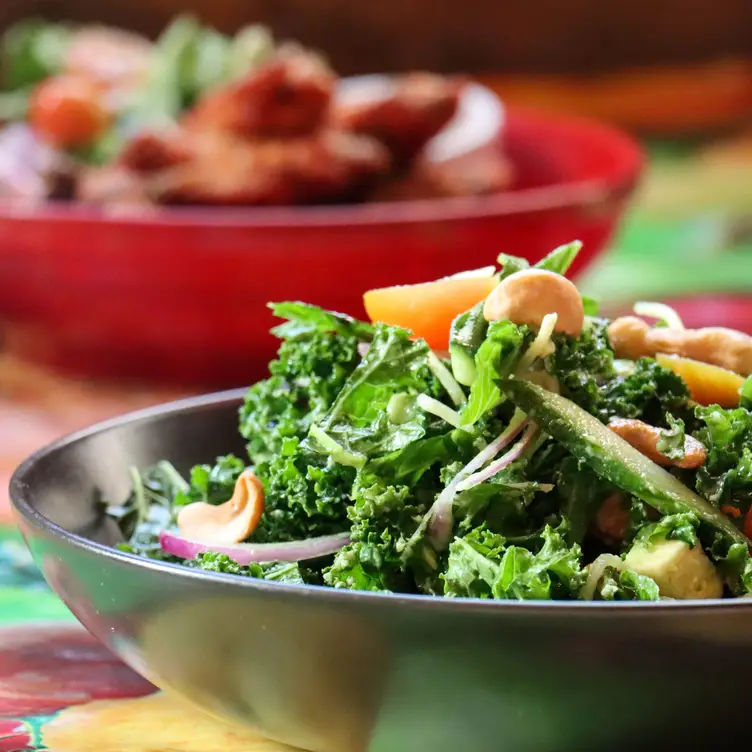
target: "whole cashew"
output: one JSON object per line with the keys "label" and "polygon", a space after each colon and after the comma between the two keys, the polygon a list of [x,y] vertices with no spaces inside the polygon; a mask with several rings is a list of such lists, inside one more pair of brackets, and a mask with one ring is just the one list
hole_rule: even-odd
{"label": "whole cashew", "polygon": [[487,297],[484,306],[484,316],[488,321],[507,320],[520,325],[528,325],[539,328],[544,317],[550,313],[557,313],[557,320],[555,330],[576,337],[581,333],[584,322],[584,310],[580,294],[573,283],[561,275],[543,269],[530,269],[515,273],[504,279]]}
{"label": "whole cashew", "polygon": [[644,455],[657,464],[664,466],[674,466],[685,469],[694,469],[704,464],[707,458],[707,450],[701,442],[689,435],[685,436],[684,447],[684,457],[678,461],[665,456],[657,448],[662,434],[659,429],[640,420],[634,419],[614,418],[608,423],[608,427]]}
{"label": "whole cashew", "polygon": [[718,366],[745,376],[752,374],[752,337],[739,331],[718,327],[711,327],[692,330],[673,329],[660,327],[652,328],[642,319],[632,316],[625,316],[614,320],[610,325],[608,331],[609,339],[617,357],[633,360],[642,357],[652,357],[659,353],[677,355]]}
{"label": "whole cashew", "polygon": [[203,502],[198,502],[185,506],[178,515],[177,524],[181,534],[187,538],[220,545],[230,545],[244,541],[257,527],[264,510],[264,489],[258,478],[251,471],[244,471],[237,480],[232,497],[226,502],[220,505],[213,505]]}

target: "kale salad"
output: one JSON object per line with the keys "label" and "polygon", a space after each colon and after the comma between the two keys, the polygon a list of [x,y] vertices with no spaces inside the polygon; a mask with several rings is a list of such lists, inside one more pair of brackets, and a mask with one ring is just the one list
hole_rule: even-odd
{"label": "kale salad", "polygon": [[368,291],[363,299],[370,323],[296,301],[270,305],[283,322],[272,331],[282,342],[267,379],[249,388],[239,415],[239,431],[247,441],[247,456],[221,456],[182,475],[166,460],[150,468],[131,469],[132,492],[123,505],[108,507],[127,540],[120,548],[135,554],[210,571],[281,582],[432,596],[543,600],[651,601],[744,596],[752,592],[752,378],[752,337],[723,328],[687,329],[673,310],[657,303],[637,303],[634,315],[606,321],[565,275],[581,246],[576,242],[557,248],[532,268],[525,260],[502,254],[499,265],[428,283]]}

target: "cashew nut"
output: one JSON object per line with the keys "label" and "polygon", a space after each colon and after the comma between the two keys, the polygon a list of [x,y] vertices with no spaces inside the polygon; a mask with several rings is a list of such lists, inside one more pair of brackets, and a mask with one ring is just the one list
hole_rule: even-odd
{"label": "cashew nut", "polygon": [[718,366],[745,376],[752,374],[752,337],[739,331],[718,327],[680,330],[663,327],[653,328],[641,319],[633,316],[626,316],[614,320],[608,328],[609,339],[617,357],[634,360],[641,357],[652,357],[659,353],[673,354]]}
{"label": "cashew nut", "polygon": [[684,451],[684,457],[678,461],[667,457],[658,450],[657,446],[661,436],[661,430],[640,420],[615,418],[609,422],[608,427],[637,450],[657,464],[664,466],[673,466],[685,469],[694,469],[704,464],[707,458],[707,451],[703,444],[691,436],[685,436]]}
{"label": "cashew nut", "polygon": [[197,502],[186,506],[178,513],[177,524],[181,534],[190,539],[222,545],[230,545],[244,541],[257,527],[264,509],[264,489],[258,478],[251,471],[245,471],[238,477],[232,497],[226,502],[220,505],[213,505],[203,502]]}
{"label": "cashew nut", "polygon": [[543,269],[530,269],[515,273],[504,279],[487,297],[484,306],[484,316],[488,321],[507,320],[520,325],[529,325],[539,328],[544,317],[550,313],[557,313],[557,319],[555,330],[575,337],[579,336],[584,323],[584,311],[581,296],[573,283],[561,275]]}

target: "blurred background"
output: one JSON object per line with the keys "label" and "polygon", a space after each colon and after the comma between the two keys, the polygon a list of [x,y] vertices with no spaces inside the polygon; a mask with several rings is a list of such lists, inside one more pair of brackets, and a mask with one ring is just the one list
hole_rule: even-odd
{"label": "blurred background", "polygon": [[[178,13],[191,12],[228,35],[249,22],[265,24],[278,36],[322,50],[340,75],[415,70],[468,74],[494,91],[508,107],[532,107],[605,121],[636,136],[648,152],[647,168],[624,223],[606,251],[578,280],[585,294],[599,298],[607,314],[626,309],[637,299],[658,299],[675,304],[688,324],[716,323],[752,331],[752,4],[749,0],[613,0],[529,0],[500,3],[496,0],[391,0],[379,3],[354,3],[349,0],[264,0],[192,2],[169,0],[4,0],[0,5],[0,29],[27,17],[121,26],[155,38]],[[0,470],[7,473],[27,452],[63,432],[111,414],[197,389],[172,385],[92,383],[83,378],[70,378],[0,352],[0,446],[5,447]]]}

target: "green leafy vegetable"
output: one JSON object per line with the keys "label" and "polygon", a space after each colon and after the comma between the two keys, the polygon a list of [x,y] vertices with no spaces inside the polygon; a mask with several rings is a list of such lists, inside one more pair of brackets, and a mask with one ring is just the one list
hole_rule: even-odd
{"label": "green leafy vegetable", "polygon": [[[376,457],[402,448],[426,435],[427,427],[426,413],[418,409],[413,410],[409,420],[403,418],[397,423],[390,420],[388,406],[393,396],[406,394],[415,395],[429,393],[436,397],[440,396],[442,389],[428,367],[429,348],[423,340],[411,341],[408,331],[379,324],[368,351],[342,387],[332,406],[317,424],[321,431],[349,454]],[[308,439],[307,446],[315,451],[323,451],[331,455],[332,450]]]}
{"label": "green leafy vegetable", "polygon": [[648,525],[642,528],[635,537],[635,542],[647,546],[661,540],[678,540],[684,542],[692,548],[698,543],[697,532],[700,522],[696,515],[691,513],[681,513],[663,516],[659,521]]}
{"label": "green leafy vegetable", "polygon": [[236,481],[245,468],[243,461],[232,455],[218,457],[214,465],[205,464],[196,466],[191,469],[189,487],[185,490],[178,490],[174,497],[173,504],[178,507],[199,501],[211,504],[220,504],[232,497]]}
{"label": "green leafy vegetable", "polygon": [[662,426],[667,412],[691,420],[689,389],[679,375],[660,365],[654,359],[644,358],[638,360],[625,371],[617,371],[607,332],[608,322],[598,319],[592,319],[577,339],[558,334],[553,337],[556,349],[547,361],[547,369],[560,383],[563,394],[588,412],[606,422],[610,417],[639,418],[653,425]]}
{"label": "green leafy vegetable", "polygon": [[260,524],[254,532],[252,539],[259,542],[292,540],[341,532],[347,529],[347,508],[350,502],[350,494],[355,476],[354,468],[328,462],[325,458],[305,450],[297,437],[285,440],[277,456],[271,460],[255,465],[255,472],[264,485],[265,493],[265,512]]}
{"label": "green leafy vegetable", "polygon": [[174,499],[179,495],[188,493],[191,487],[169,462],[163,461],[140,472],[137,468],[130,468],[132,489],[128,498],[121,506],[109,506],[108,514],[117,520],[127,541],[127,550],[146,556],[157,558],[164,558],[159,543],[159,532],[174,527],[175,517]]}
{"label": "green leafy vegetable", "polygon": [[680,461],[684,459],[685,455],[685,428],[683,420],[673,418],[670,413],[666,413],[666,421],[669,428],[660,430],[660,437],[657,443],[656,447],[659,452],[666,457],[673,460]]}
{"label": "green leafy vegetable", "polygon": [[537,552],[507,544],[503,537],[479,528],[454,541],[450,546],[447,570],[443,577],[446,595],[502,599],[552,599],[573,597],[582,585],[583,575],[580,564],[581,551],[577,544],[570,546],[560,530],[546,526],[541,534],[542,546]]}
{"label": "green leafy vegetable", "polygon": [[269,305],[275,316],[289,320],[287,322],[276,327],[271,332],[281,339],[289,339],[306,338],[318,333],[333,333],[366,341],[372,340],[375,333],[375,327],[370,324],[356,320],[347,315],[325,310],[319,307],[300,302],[284,302]]}
{"label": "green leafy vegetable", "polygon": [[696,432],[696,436],[708,450],[707,460],[697,474],[696,485],[697,491],[717,505],[733,506],[745,514],[752,501],[752,412],[746,408],[724,409],[717,406],[699,407],[694,411],[702,427]]}
{"label": "green leafy vegetable", "polygon": [[596,594],[596,600],[617,601],[633,601],[637,600],[648,601],[656,601],[661,600],[658,585],[649,577],[638,574],[628,569],[618,569],[614,567],[606,567],[603,578],[599,584]]}
{"label": "green leafy vegetable", "polygon": [[497,262],[502,268],[498,275],[500,281],[515,273],[529,269],[530,266],[526,259],[502,253],[497,258]]}
{"label": "green leafy vegetable", "polygon": [[292,438],[304,439],[312,425],[326,414],[360,359],[357,349],[358,341],[356,337],[317,331],[305,337],[299,335],[294,339],[285,341],[279,351],[278,358],[270,364],[271,377],[251,387],[240,412],[240,432],[248,441],[249,456],[254,463],[269,461],[279,454],[286,440]]}
{"label": "green leafy vegetable", "polygon": [[296,584],[308,584],[310,580],[310,575],[305,578],[298,563],[290,563],[284,562],[259,564],[253,563],[248,566],[240,566],[225,554],[213,553],[198,554],[200,555],[187,565],[207,571],[239,575],[259,579]]}
{"label": "green leafy vegetable", "polygon": [[535,265],[536,268],[554,272],[561,275],[565,275],[579,253],[583,244],[579,241],[574,241],[567,244],[557,247]]}
{"label": "green leafy vegetable", "polygon": [[476,377],[472,385],[469,398],[461,413],[463,426],[472,426],[483,416],[500,404],[502,400],[500,381],[512,373],[518,363],[528,336],[527,327],[519,327],[507,320],[493,322],[489,327],[486,339],[478,350],[475,357]]}

